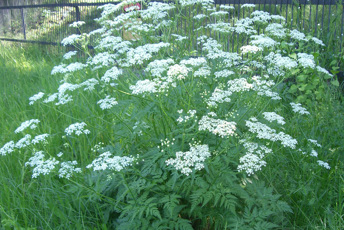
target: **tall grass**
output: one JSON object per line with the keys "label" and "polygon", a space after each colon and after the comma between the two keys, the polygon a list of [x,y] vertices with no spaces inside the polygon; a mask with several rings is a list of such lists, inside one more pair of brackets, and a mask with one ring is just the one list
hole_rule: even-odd
{"label": "tall grass", "polygon": [[[315,86],[325,88],[321,100],[308,95],[312,102],[307,104],[308,116],[295,115],[287,102],[295,100],[297,95],[288,92],[290,86],[296,81],[290,73],[273,90],[279,92],[282,98],[280,103],[262,98],[251,92],[247,96],[235,95],[231,98],[234,102],[219,103],[217,108],[208,107],[202,98],[209,98],[217,87],[226,89],[227,80],[195,77],[191,74],[185,79],[178,81],[177,87],[162,93],[134,94],[132,88],[140,81],[155,78],[149,71],[142,71],[152,60],[129,67],[123,67],[123,73],[114,86],[99,87],[90,92],[81,90],[73,93],[73,103],[57,106],[52,103],[36,102],[30,106],[28,98],[39,92],[52,93],[62,84],[61,80],[81,85],[88,78],[101,79],[109,66],[96,70],[89,67],[68,75],[51,75],[52,68],[64,60],[58,52],[35,46],[18,47],[0,44],[0,71],[2,96],[0,100],[0,146],[9,141],[19,139],[24,135],[13,132],[24,121],[35,118],[41,121],[35,132],[51,134],[48,143],[33,148],[21,149],[0,158],[0,227],[6,229],[139,229],[163,226],[172,229],[223,229],[228,228],[247,229],[254,226],[259,229],[341,229],[344,225],[343,195],[344,190],[343,171],[344,109],[340,92],[331,90],[326,81]],[[274,111],[283,115],[288,124],[280,129],[299,140],[304,151],[312,151],[307,139],[314,138],[323,146],[318,150],[319,158],[332,166],[329,170],[320,167],[312,157],[272,142],[266,144],[275,150],[264,158],[268,165],[252,175],[237,170],[239,159],[245,150],[235,137],[221,138],[211,133],[197,128],[199,119],[210,111],[215,112],[224,119],[238,122],[238,136],[255,140],[241,122],[252,116],[261,117],[264,111]],[[111,170],[96,172],[89,169],[80,174],[75,174],[69,179],[57,177],[57,172],[32,178],[32,167],[25,166],[34,152],[42,149],[51,158],[62,151],[64,160],[77,160],[80,167],[85,167],[100,154],[108,151],[122,157],[139,154],[137,163],[121,171]],[[191,25],[200,26],[185,14],[188,10],[184,8],[180,11],[169,12],[171,16],[185,18],[187,23],[146,34],[139,34],[140,41],[132,41],[136,47],[151,43],[157,43],[155,36],[161,32],[163,41],[173,40],[171,47],[155,55],[152,59],[173,58],[176,63],[188,59],[196,53],[206,57],[207,53],[196,41],[181,44],[171,34],[179,32],[179,26],[183,28],[181,35],[193,37]],[[194,170],[187,176],[165,163],[168,158],[175,157],[175,153],[189,151],[189,145],[194,139],[210,146],[212,153],[201,172]],[[67,135],[64,130],[69,124],[86,121],[91,135]],[[254,74],[266,73],[264,69],[249,72],[242,64],[229,68],[235,72],[233,79],[244,77],[250,81]],[[109,110],[101,110],[97,102],[107,94],[116,98],[119,104]],[[228,50],[228,38],[209,30],[199,30],[200,35],[213,35],[222,45],[222,50]],[[269,48],[257,54],[243,55],[244,60],[260,60],[270,52]],[[222,60],[213,61],[208,59],[212,74],[220,69]],[[186,112],[193,109],[197,110],[198,118],[186,119]],[[73,56],[68,62],[85,62],[85,56]],[[246,37],[234,35],[231,41],[246,41]],[[177,117],[185,118],[185,123],[178,124]],[[235,44],[234,50],[240,50],[240,46]],[[296,50],[292,49],[288,54],[292,55]],[[152,20],[145,23],[157,23]],[[257,140],[261,145],[265,142]]]}

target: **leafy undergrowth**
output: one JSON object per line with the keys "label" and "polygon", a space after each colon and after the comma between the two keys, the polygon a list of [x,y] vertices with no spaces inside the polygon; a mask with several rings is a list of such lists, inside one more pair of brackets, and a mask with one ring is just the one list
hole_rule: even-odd
{"label": "leafy undergrowth", "polygon": [[[1,192],[0,203],[1,226],[5,229],[266,229],[340,229],[343,225],[343,149],[344,111],[335,77],[321,66],[316,53],[309,53],[315,46],[320,48],[325,45],[316,38],[276,23],[283,21],[283,17],[259,11],[253,11],[250,17],[230,23],[226,20],[232,7],[224,6],[216,8],[205,1],[195,1],[197,7],[188,15],[183,14],[191,2],[182,0],[178,4],[150,3],[145,10],[137,11],[134,4],[127,13],[117,14],[124,5],[104,5],[102,16],[98,21],[101,28],[88,34],[72,35],[64,40],[63,44],[74,44],[78,49],[62,55],[47,54],[39,49],[25,49],[1,46],[0,74],[2,78],[0,173]],[[250,38],[249,44],[238,48],[238,54],[225,51],[228,33],[236,33],[239,41]],[[87,41],[92,36],[99,41],[94,51],[87,50]],[[188,19],[190,26],[181,31],[177,24],[178,18]],[[131,33],[131,41],[121,39],[124,24],[126,33]],[[82,30],[83,22],[72,24]],[[258,27],[266,33],[258,35]]]}

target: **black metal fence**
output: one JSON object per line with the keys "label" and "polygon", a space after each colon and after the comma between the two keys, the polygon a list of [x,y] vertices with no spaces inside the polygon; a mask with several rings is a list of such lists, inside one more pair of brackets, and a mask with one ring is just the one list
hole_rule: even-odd
{"label": "black metal fence", "polygon": [[[74,33],[78,33],[75,28],[70,28],[68,25],[75,21],[85,21],[88,25],[86,30],[92,30],[98,27],[93,18],[100,17],[100,12],[96,10],[97,6],[107,3],[119,4],[117,2],[106,0],[53,0],[54,4],[52,4],[52,0],[0,0],[0,40],[14,41],[19,42],[29,42],[45,44],[59,44],[64,37]],[[235,8],[234,14],[239,18],[248,16],[253,10],[240,7],[244,4],[255,4],[255,10],[260,10],[267,11],[273,14],[278,14],[285,17],[290,28],[295,28],[305,32],[309,32],[325,41],[329,43],[335,43],[337,48],[339,44],[340,50],[343,45],[344,17],[344,0],[215,0],[216,5],[224,4],[234,6]]]}

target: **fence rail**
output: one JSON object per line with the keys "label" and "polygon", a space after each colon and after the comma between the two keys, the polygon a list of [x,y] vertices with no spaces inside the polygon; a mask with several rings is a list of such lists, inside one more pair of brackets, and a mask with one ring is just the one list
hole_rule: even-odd
{"label": "fence rail", "polygon": [[[53,45],[59,44],[62,39],[67,36],[74,33],[80,33],[77,29],[68,27],[68,25],[75,21],[85,21],[90,25],[86,28],[90,31],[98,27],[93,19],[99,17],[100,12],[95,9],[101,5],[109,3],[118,4],[118,2],[103,0],[94,0],[95,2],[80,2],[75,0],[72,3],[64,2],[56,4],[45,3],[41,4],[6,6],[0,6],[0,40],[15,42],[26,42]],[[339,43],[340,49],[343,45],[344,17],[344,0],[215,0],[215,5],[225,4],[235,6],[238,18],[248,16],[244,9],[239,8],[244,4],[256,4],[255,9],[267,11],[274,14],[280,14],[285,17],[290,28],[296,28],[307,32],[311,32],[325,41],[329,41]]]}

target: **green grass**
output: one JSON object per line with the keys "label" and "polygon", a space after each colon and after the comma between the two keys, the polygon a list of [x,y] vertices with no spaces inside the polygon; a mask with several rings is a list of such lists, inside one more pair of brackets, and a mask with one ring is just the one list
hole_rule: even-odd
{"label": "green grass", "polygon": [[[155,144],[148,141],[169,136],[165,134],[174,125],[168,120],[156,120],[154,119],[171,108],[159,101],[161,107],[167,110],[158,110],[150,104],[158,103],[150,98],[142,99],[138,105],[134,99],[129,106],[119,107],[117,113],[103,113],[94,102],[99,99],[100,94],[82,94],[74,100],[74,107],[63,106],[59,108],[41,103],[30,106],[28,98],[40,91],[47,93],[55,92],[60,83],[60,77],[50,75],[52,68],[61,62],[62,53],[58,49],[31,45],[23,46],[0,43],[0,63],[1,91],[0,106],[0,146],[11,140],[17,140],[21,137],[13,131],[25,120],[36,118],[42,122],[38,131],[55,134],[51,137],[50,144],[43,149],[53,156],[60,151],[69,152],[68,160],[76,159],[84,165],[96,157],[89,149],[100,141],[107,142],[115,148],[117,144],[124,144],[124,150],[130,152],[137,149],[143,151]],[[344,225],[344,121],[344,112],[343,97],[339,91],[328,87],[323,99],[306,107],[312,115],[294,119],[288,128],[288,133],[307,137],[318,137],[323,146],[321,152],[322,159],[329,162],[332,167],[329,171],[320,168],[314,169],[315,162],[291,152],[269,156],[269,164],[274,164],[256,175],[261,180],[293,208],[293,213],[288,214],[286,226],[292,229],[342,229]],[[101,176],[93,174],[77,176],[71,180],[60,179],[52,175],[45,176],[38,179],[31,179],[31,168],[24,166],[32,153],[27,150],[21,150],[0,158],[0,229],[112,229],[111,216],[118,195],[112,193],[111,187],[116,187],[115,181],[111,183]],[[140,116],[145,113],[149,114],[147,121],[155,124],[150,133],[144,133],[144,137],[131,140],[125,126],[121,121],[127,118],[141,120]],[[61,139],[66,124],[81,121],[87,121],[92,133],[98,133],[94,137],[74,139],[68,137]],[[124,92],[128,83],[136,80],[136,74],[128,72],[120,87]],[[82,72],[72,76],[77,81],[87,77],[90,72]],[[130,98],[119,91],[111,92],[117,97]],[[292,112],[285,111],[286,116],[293,117]]]}

